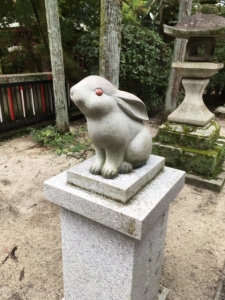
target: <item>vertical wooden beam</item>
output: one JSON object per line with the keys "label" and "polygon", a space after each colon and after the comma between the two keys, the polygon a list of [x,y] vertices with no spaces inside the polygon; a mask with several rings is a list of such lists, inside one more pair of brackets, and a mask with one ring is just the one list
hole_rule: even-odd
{"label": "vertical wooden beam", "polygon": [[111,82],[111,83],[117,87],[119,87],[119,79],[120,59],[121,37],[122,8],[122,0],[101,0],[101,13],[100,36],[99,73],[99,75],[105,78]]}
{"label": "vertical wooden beam", "polygon": [[53,86],[55,103],[56,119],[56,125],[59,131],[62,133],[69,131],[69,125],[67,105],[65,85],[65,80],[63,58],[63,53],[62,48],[60,28],[58,10],[58,4],[57,0],[45,0],[46,15],[47,21],[50,52],[52,70],[53,78]]}

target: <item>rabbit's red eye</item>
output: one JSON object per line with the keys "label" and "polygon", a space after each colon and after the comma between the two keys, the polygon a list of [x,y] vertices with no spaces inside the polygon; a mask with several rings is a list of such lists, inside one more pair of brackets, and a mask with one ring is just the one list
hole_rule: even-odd
{"label": "rabbit's red eye", "polygon": [[103,90],[99,88],[95,90],[96,95],[101,96],[103,94]]}

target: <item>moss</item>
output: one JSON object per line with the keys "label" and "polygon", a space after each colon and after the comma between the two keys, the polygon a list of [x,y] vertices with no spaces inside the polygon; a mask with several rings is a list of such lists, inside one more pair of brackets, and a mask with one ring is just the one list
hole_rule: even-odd
{"label": "moss", "polygon": [[188,172],[193,173],[193,172],[197,174],[202,174],[206,176],[210,176],[214,174],[217,164],[217,153],[214,151],[210,151],[210,153],[199,153],[196,151],[184,151],[182,156],[181,157],[180,162],[181,168]]}
{"label": "moss", "polygon": [[213,148],[213,150],[218,152],[219,156],[218,158],[220,162],[221,161],[225,159],[225,137],[222,137],[218,139]]}
{"label": "moss", "polygon": [[160,143],[153,143],[153,154],[165,157],[165,164],[168,166],[184,170],[188,173],[199,175],[206,178],[215,178],[220,173],[222,169],[221,165],[223,160],[225,156],[225,137],[223,140],[219,139],[219,142],[215,144],[212,148],[208,150],[191,148],[187,147],[179,146],[173,144],[167,145]]}
{"label": "moss", "polygon": [[153,154],[160,156],[165,157],[165,164],[168,166],[172,167],[176,167],[178,168],[180,164],[180,158],[181,152],[180,150],[173,147],[161,147],[161,145],[156,143],[157,144],[153,144],[153,148],[152,153]]}
{"label": "moss", "polygon": [[168,122],[163,123],[160,127],[153,146],[153,154],[159,155],[165,157],[165,165],[184,170],[188,173],[199,175],[206,178],[215,178],[222,170],[221,164],[225,157],[225,137],[219,135],[220,131],[220,127],[217,122],[213,120],[203,127]]}
{"label": "moss", "polygon": [[191,148],[204,149],[206,150],[211,148],[217,139],[219,135],[220,129],[219,125],[214,121],[211,121],[207,126],[203,127],[181,124],[166,122],[160,127],[157,135],[156,140],[164,144],[175,144]]}

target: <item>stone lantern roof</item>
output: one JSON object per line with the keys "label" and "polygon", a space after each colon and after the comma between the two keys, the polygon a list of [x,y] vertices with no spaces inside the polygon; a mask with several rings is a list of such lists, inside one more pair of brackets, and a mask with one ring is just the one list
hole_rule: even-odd
{"label": "stone lantern roof", "polygon": [[225,18],[218,16],[214,14],[194,14],[196,15],[187,16],[183,17],[181,21],[178,22],[176,26],[170,26],[164,25],[164,33],[171,36],[178,38],[188,39],[191,37],[208,37],[221,38],[225,38]]}

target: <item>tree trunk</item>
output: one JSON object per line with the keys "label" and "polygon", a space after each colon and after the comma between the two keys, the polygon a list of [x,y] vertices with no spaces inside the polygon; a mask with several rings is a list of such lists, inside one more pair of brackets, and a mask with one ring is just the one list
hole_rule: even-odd
{"label": "tree trunk", "polygon": [[119,78],[120,58],[121,36],[122,9],[122,0],[101,0],[101,13],[100,36],[99,73],[99,75],[105,78],[118,88],[119,84]]}
{"label": "tree trunk", "polygon": [[53,78],[53,84],[55,104],[56,118],[56,125],[61,134],[69,131],[69,123],[67,105],[65,86],[65,80],[63,59],[63,55],[60,29],[58,11],[58,5],[57,0],[45,0],[46,14],[47,21],[49,42],[51,62]]}
{"label": "tree trunk", "polygon": [[[168,118],[167,117],[172,111],[176,109],[177,105],[177,98],[179,90],[181,78],[177,73],[174,68],[171,68],[171,69],[168,86],[166,95],[165,104],[164,118]],[[186,39],[180,39],[176,38],[174,47],[173,60],[174,61],[183,61],[184,59],[186,48]],[[183,17],[191,14],[192,4],[192,0],[181,0],[180,2],[178,20],[181,20]]]}

